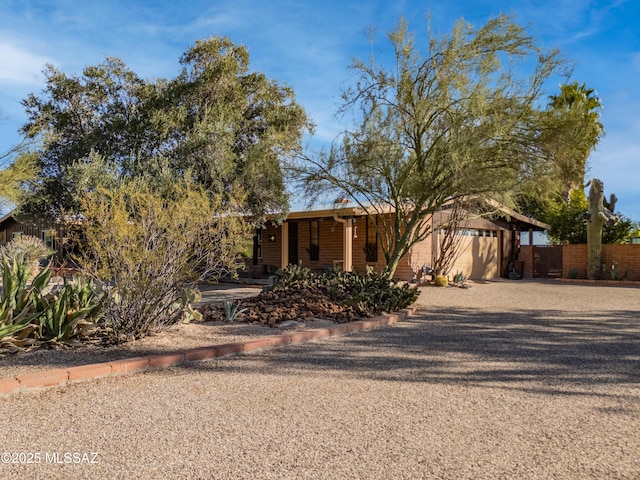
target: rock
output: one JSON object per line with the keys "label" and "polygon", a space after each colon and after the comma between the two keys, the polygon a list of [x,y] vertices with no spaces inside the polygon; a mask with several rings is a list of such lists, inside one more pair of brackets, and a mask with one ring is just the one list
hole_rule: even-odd
{"label": "rock", "polygon": [[278,326],[279,329],[291,329],[296,328],[302,326],[304,326],[304,323],[293,320],[288,320],[281,322]]}

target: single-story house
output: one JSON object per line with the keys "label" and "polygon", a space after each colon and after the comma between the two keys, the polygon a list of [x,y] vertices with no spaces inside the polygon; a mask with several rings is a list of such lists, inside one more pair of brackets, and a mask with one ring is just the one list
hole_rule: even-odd
{"label": "single-story house", "polygon": [[[303,265],[317,272],[337,266],[346,270],[361,272],[369,265],[379,272],[383,270],[386,264],[374,222],[380,222],[379,216],[368,216],[360,206],[336,203],[331,209],[291,211],[281,225],[270,223],[264,228],[258,229],[254,238],[253,257],[249,268],[254,276],[273,273],[279,268],[302,261]],[[453,275],[459,271],[471,279],[494,278],[508,275],[510,263],[516,260],[519,247],[519,232],[543,231],[549,229],[548,225],[504,207],[499,207],[501,214],[500,218],[490,219],[480,217],[464,222],[457,233],[462,236],[460,254],[449,274]],[[429,221],[432,233],[426,240],[415,245],[402,260],[395,273],[395,278],[408,281],[416,279],[424,266],[434,265],[443,232],[439,227],[447,216],[445,211],[434,214]]]}
{"label": "single-story house", "polygon": [[23,235],[33,236],[42,239],[45,244],[60,256],[62,256],[65,241],[64,230],[60,224],[53,225],[49,223],[41,222],[22,222],[17,219],[15,215],[15,209],[0,218],[0,245],[5,245],[14,238]]}

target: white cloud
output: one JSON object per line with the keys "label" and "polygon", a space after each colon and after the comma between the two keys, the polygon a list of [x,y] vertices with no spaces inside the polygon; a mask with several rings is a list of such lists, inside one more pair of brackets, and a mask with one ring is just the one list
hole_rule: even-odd
{"label": "white cloud", "polygon": [[52,63],[51,59],[24,49],[5,40],[0,40],[0,49],[3,53],[0,57],[0,82],[12,85],[26,85],[33,86],[43,84],[43,79],[42,72],[43,68],[46,63]]}

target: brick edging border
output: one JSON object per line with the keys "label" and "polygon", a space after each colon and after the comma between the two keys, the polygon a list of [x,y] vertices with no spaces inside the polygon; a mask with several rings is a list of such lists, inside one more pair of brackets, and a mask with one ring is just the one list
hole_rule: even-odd
{"label": "brick edging border", "polygon": [[387,314],[363,320],[336,325],[331,327],[302,330],[284,334],[257,338],[240,342],[203,347],[157,355],[129,358],[107,362],[30,373],[13,377],[0,378],[0,395],[8,395],[31,390],[64,386],[106,377],[132,374],[154,369],[176,366],[181,364],[246,353],[352,333],[394,324],[414,314],[415,308],[410,307],[391,314]]}

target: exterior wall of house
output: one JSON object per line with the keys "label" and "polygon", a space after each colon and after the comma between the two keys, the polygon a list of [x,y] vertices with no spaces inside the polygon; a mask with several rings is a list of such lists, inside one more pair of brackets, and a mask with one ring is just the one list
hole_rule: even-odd
{"label": "exterior wall of house", "polygon": [[467,277],[472,279],[493,278],[500,276],[500,259],[501,257],[498,229],[467,229],[460,246],[461,251],[460,255],[451,268],[448,276],[452,279],[456,273],[461,272]]}
{"label": "exterior wall of house", "polygon": [[[485,219],[476,219],[466,223],[461,230],[463,250],[449,273],[450,278],[458,272],[462,272],[469,278],[494,278],[503,274],[502,269],[506,268],[504,248],[505,243],[510,247],[510,231],[501,225]],[[288,221],[298,223],[298,257],[307,268],[319,273],[343,260],[343,251],[344,225],[332,218],[315,218]],[[417,278],[422,267],[433,263],[438,243],[438,234],[437,229],[426,240],[414,246],[409,253],[401,259],[395,274],[395,278],[408,281]],[[365,252],[367,223],[365,215],[354,219],[353,228],[353,271],[363,273],[367,266],[371,266],[378,272],[382,272],[386,264],[382,249],[382,240],[378,238],[377,261],[367,261]],[[269,225],[261,231],[262,255],[257,268],[262,272],[272,273],[281,266],[282,239],[283,231],[281,226]],[[309,250],[310,244],[311,221],[317,221],[319,226],[319,259],[311,262]],[[380,226],[381,219],[377,219]],[[439,217],[436,222],[442,221]]]}
{"label": "exterior wall of house", "polygon": [[[342,245],[344,228],[343,224],[332,219],[324,218],[294,220],[289,223],[298,223],[298,257],[306,267],[318,273],[329,267],[333,267],[335,261],[342,261],[343,254]],[[262,249],[262,257],[258,264],[264,266],[271,273],[281,267],[281,260],[283,227],[269,224],[261,231]],[[311,221],[317,220],[319,228],[319,259],[313,262],[309,251],[310,243]]]}
{"label": "exterior wall of house", "polygon": [[57,252],[60,257],[63,253],[64,234],[63,229],[59,226],[52,226],[43,224],[25,223],[21,223],[12,217],[8,217],[0,225],[0,245],[5,245],[12,240],[15,236],[22,235],[27,235],[36,237],[46,242],[48,246]]}

